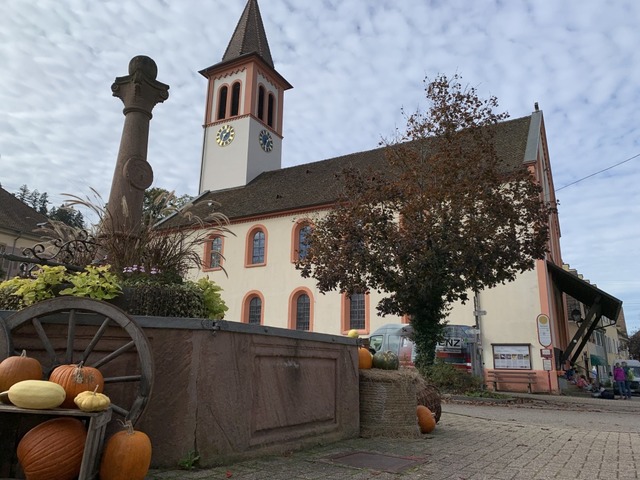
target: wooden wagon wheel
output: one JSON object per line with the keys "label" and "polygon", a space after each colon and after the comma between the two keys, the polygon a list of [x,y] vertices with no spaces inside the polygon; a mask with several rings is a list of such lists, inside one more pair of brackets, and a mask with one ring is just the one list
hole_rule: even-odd
{"label": "wooden wagon wheel", "polygon": [[[46,378],[57,365],[83,362],[87,365],[107,371],[125,366],[129,375],[118,375],[111,371],[105,375],[105,392],[109,393],[109,386],[120,384],[126,385],[137,384],[137,393],[129,395],[128,403],[118,404],[112,401],[112,409],[116,413],[135,423],[143,412],[151,393],[153,382],[153,359],[149,343],[143,331],[133,319],[120,309],[108,303],[91,299],[67,296],[63,296],[39,302],[23,309],[5,319],[7,341],[4,349],[8,355],[18,354],[30,342],[38,343],[44,350],[42,362]],[[66,322],[66,338],[55,342],[48,330],[58,327],[58,337],[62,333]],[[104,352],[107,335],[109,344],[114,343],[102,356],[96,358],[100,351]],[[115,327],[117,335],[105,334],[111,327]],[[2,345],[2,332],[0,332],[0,348]]]}

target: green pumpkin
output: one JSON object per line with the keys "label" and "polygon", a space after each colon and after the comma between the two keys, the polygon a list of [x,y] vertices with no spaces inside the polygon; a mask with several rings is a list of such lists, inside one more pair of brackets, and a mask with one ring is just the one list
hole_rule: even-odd
{"label": "green pumpkin", "polygon": [[393,352],[388,350],[384,352],[380,351],[373,355],[373,368],[376,368],[388,370],[397,370],[399,367],[399,360],[398,355]]}

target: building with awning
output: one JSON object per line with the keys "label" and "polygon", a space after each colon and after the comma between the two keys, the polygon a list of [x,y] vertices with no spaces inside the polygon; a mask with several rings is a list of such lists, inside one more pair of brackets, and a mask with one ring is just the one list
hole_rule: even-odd
{"label": "building with awning", "polygon": [[[582,352],[589,338],[598,327],[604,328],[615,325],[622,308],[622,301],[582,279],[578,275],[547,261],[547,266],[555,287],[563,293],[575,299],[587,308],[585,315],[579,322],[579,327],[565,348],[560,357],[560,363],[568,362],[574,364]],[[607,365],[607,360],[597,355],[591,354],[591,365]]]}

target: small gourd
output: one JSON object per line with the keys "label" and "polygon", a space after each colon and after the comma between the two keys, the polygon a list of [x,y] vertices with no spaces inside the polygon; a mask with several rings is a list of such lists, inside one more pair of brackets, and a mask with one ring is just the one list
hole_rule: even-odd
{"label": "small gourd", "polygon": [[4,392],[17,382],[24,380],[42,380],[43,376],[41,364],[37,359],[31,357],[27,357],[25,349],[20,356],[9,356],[0,363],[0,392]]}
{"label": "small gourd", "polygon": [[367,348],[363,347],[358,347],[359,365],[359,369],[371,369],[373,360],[371,352]]}
{"label": "small gourd", "polygon": [[53,382],[41,380],[24,380],[13,385],[8,391],[8,397],[11,403],[18,407],[30,409],[49,409],[59,407],[64,401],[66,394],[64,389],[59,385]]}
{"label": "small gourd", "polygon": [[66,397],[62,405],[63,408],[76,408],[74,401],[75,397],[80,393],[86,391],[93,391],[97,386],[97,392],[102,392],[104,387],[104,380],[102,375],[98,369],[93,367],[85,366],[81,362],[78,364],[60,365],[54,369],[50,376],[49,380],[62,386],[66,392]]}
{"label": "small gourd", "polygon": [[111,402],[107,395],[97,392],[97,385],[93,391],[85,391],[80,393],[74,398],[74,402],[81,411],[90,412],[94,412],[103,411],[109,408]]}
{"label": "small gourd", "polygon": [[436,426],[436,422],[433,414],[427,407],[422,405],[418,405],[416,411],[419,428],[421,433],[425,434],[430,433],[434,430]]}
{"label": "small gourd", "polygon": [[389,370],[399,370],[399,360],[398,355],[391,351],[388,350],[384,352],[380,351],[374,354],[372,364],[374,368]]}
{"label": "small gourd", "polygon": [[116,433],[107,441],[103,452],[99,472],[99,476],[100,480],[144,480],[148,472],[151,460],[152,448],[149,437],[143,432],[134,430],[132,423],[128,419],[124,424],[124,430]]}

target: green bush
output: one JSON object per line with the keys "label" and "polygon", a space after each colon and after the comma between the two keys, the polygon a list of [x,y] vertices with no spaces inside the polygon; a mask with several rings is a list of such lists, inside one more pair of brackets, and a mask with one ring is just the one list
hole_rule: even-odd
{"label": "green bush", "polygon": [[221,287],[205,277],[200,279],[195,283],[195,287],[199,289],[203,292],[206,313],[206,317],[210,319],[220,319],[224,318],[224,315],[228,308],[222,298],[220,293],[223,289]]}
{"label": "green bush", "polygon": [[171,284],[145,283],[130,287],[126,287],[121,298],[115,300],[114,303],[132,315],[177,317],[196,318],[206,318],[206,308],[202,291],[187,284]]}
{"label": "green bush", "polygon": [[86,266],[85,271],[70,275],[66,275],[64,279],[72,285],[71,287],[61,290],[59,295],[69,295],[83,297],[88,297],[93,299],[102,300],[112,299],[118,296],[122,290],[117,277],[109,271],[109,266]]}
{"label": "green bush", "polygon": [[70,273],[63,267],[55,267],[43,266],[35,272],[35,277],[27,279],[15,278],[0,283],[0,310],[18,310],[42,300],[61,295],[69,295],[110,301],[132,315],[197,318],[221,319],[228,308],[220,295],[221,288],[207,278],[202,279],[197,282],[173,283],[158,283],[153,276],[138,277],[123,288],[117,276],[111,272],[109,266],[89,266],[81,273]]}
{"label": "green bush", "polygon": [[437,360],[435,364],[420,369],[420,373],[431,383],[437,386],[443,393],[458,394],[465,394],[469,392],[480,391],[483,385],[483,379],[472,375],[450,364],[445,363]]}

